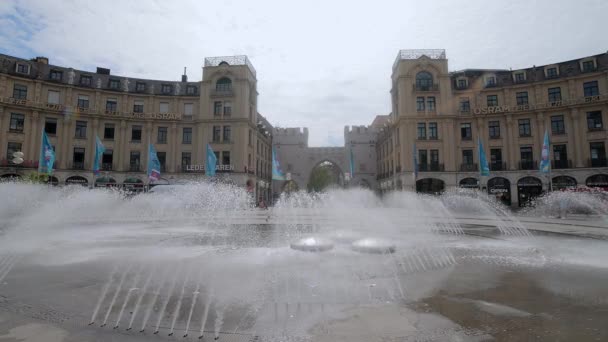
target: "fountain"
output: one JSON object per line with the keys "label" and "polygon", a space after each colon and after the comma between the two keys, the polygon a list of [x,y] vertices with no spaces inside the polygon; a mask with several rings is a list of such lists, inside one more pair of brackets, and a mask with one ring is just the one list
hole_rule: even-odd
{"label": "fountain", "polygon": [[[238,187],[223,184],[191,183],[178,193],[149,193],[126,198],[120,191],[83,189],[74,187],[54,188],[14,183],[0,184],[0,228],[0,294],[9,298],[37,288],[48,296],[31,297],[31,306],[52,304],[63,314],[76,320],[84,315],[93,332],[119,330],[122,337],[156,334],[172,339],[235,340],[282,340],[286,336],[314,339],[321,335],[352,336],[347,333],[369,324],[368,334],[409,337],[420,318],[411,308],[429,298],[444,298],[451,289],[471,287],[457,282],[464,273],[476,278],[475,285],[493,288],[499,280],[482,278],[499,270],[545,272],[555,264],[577,267],[590,261],[573,258],[573,245],[553,237],[532,236],[531,231],[557,222],[537,219],[541,212],[556,217],[554,209],[560,200],[557,193],[539,201],[537,208],[516,216],[490,197],[476,192],[455,190],[438,197],[402,192],[381,197],[362,189],[336,190],[321,194],[296,193],[282,196],[274,207],[264,211],[251,208],[249,195]],[[582,195],[571,197],[571,216],[582,211],[590,217],[585,223],[605,227],[605,207]],[[483,303],[484,308],[507,308],[486,300],[451,300],[452,304]],[[605,246],[598,241],[590,255],[600,257]],[[54,287],[42,287],[46,279],[63,279]],[[378,328],[375,317],[381,317],[386,327]]]}

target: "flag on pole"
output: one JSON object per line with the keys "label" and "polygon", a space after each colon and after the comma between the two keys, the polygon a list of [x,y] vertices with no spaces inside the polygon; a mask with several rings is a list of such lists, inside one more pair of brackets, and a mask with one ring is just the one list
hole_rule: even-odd
{"label": "flag on pole", "polygon": [[415,142],[413,145],[413,174],[414,182],[416,182],[418,174],[418,165],[417,150]]}
{"label": "flag on pole", "polygon": [[549,151],[550,143],[547,129],[545,132],[543,144],[541,154],[541,158],[540,162],[539,169],[541,173],[546,173],[550,172],[550,166]]}
{"label": "flag on pole", "polygon": [[96,136],[95,152],[95,156],[93,166],[93,172],[96,176],[100,174],[100,165],[103,154],[105,152],[105,148],[98,136]]}
{"label": "flag on pole", "polygon": [[282,181],[286,180],[286,177],[282,170],[281,171],[280,165],[277,158],[275,149],[273,146],[272,153],[272,179],[275,180],[282,180]]}
{"label": "flag on pole", "polygon": [[209,144],[207,144],[205,168],[205,172],[206,176],[215,176],[216,172],[217,158],[214,152]]}
{"label": "flag on pole", "polygon": [[52,172],[55,159],[55,153],[47,135],[43,129],[42,134],[41,150],[39,162],[39,172],[46,172],[49,176]]}
{"label": "flag on pole", "polygon": [[489,176],[490,172],[485,152],[480,138],[478,136],[478,144],[479,162],[479,166],[480,176]]}
{"label": "flag on pole", "polygon": [[160,174],[161,165],[157,155],[157,153],[153,145],[154,144],[149,144],[148,162],[147,169],[147,174],[150,181],[156,181],[160,179],[161,173]]}
{"label": "flag on pole", "polygon": [[353,149],[351,145],[350,152],[350,165],[349,163],[350,169],[350,174],[351,180],[354,176],[354,162]]}

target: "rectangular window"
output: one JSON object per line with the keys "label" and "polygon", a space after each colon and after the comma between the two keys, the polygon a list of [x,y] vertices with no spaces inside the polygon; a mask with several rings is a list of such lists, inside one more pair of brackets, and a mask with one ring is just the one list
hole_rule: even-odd
{"label": "rectangular window", "polygon": [[494,171],[500,171],[504,169],[503,167],[502,158],[502,150],[500,149],[490,149],[490,169]]}
{"label": "rectangular window", "polygon": [[230,151],[223,151],[222,154],[222,165],[231,165]]}
{"label": "rectangular window", "polygon": [[457,82],[457,88],[460,89],[465,89],[467,86],[467,80],[465,79],[458,79]]}
{"label": "rectangular window", "polygon": [[182,140],[182,144],[191,144],[192,142],[192,128],[190,127],[184,127],[183,129]]}
{"label": "rectangular window", "polygon": [[81,75],[80,78],[80,82],[79,80],[80,85],[85,86],[90,86],[92,83],[92,77],[87,75]]}
{"label": "rectangular window", "polygon": [[547,77],[550,78],[554,78],[558,76],[558,72],[556,67],[551,67],[553,68],[549,68],[545,71],[547,72]]}
{"label": "rectangular window", "polygon": [[486,86],[495,86],[496,84],[496,80],[495,76],[489,76],[491,77],[487,77],[486,82]]}
{"label": "rectangular window", "polygon": [[74,147],[73,152],[72,168],[75,169],[80,169],[80,170],[84,169],[85,153],[85,149],[83,148],[78,147]]}
{"label": "rectangular window", "polygon": [[161,86],[161,90],[163,94],[168,94],[172,92],[172,86],[167,84],[162,84]]}
{"label": "rectangular window", "polygon": [[112,170],[113,162],[113,150],[107,149],[103,152],[102,157],[102,169],[108,171]]}
{"label": "rectangular window", "polygon": [[222,102],[220,101],[215,101],[214,104],[214,116],[221,116],[222,112]]}
{"label": "rectangular window", "polygon": [[425,98],[423,97],[417,97],[416,104],[417,111],[424,111],[425,109]]}
{"label": "rectangular window", "polygon": [[161,173],[162,172],[166,171],[166,152],[157,152],[157,156],[160,164],[161,169]]}
{"label": "rectangular window", "polygon": [[599,91],[598,82],[596,81],[592,81],[590,82],[586,82],[583,84],[584,92],[584,96],[586,97],[599,95]]}
{"label": "rectangular window", "polygon": [[464,140],[471,140],[472,138],[472,132],[471,123],[462,123],[461,126],[461,139]]}
{"label": "rectangular window", "polygon": [[553,88],[548,88],[548,101],[551,102],[561,101],[561,88],[559,87],[555,87]]}
{"label": "rectangular window", "polygon": [[439,150],[435,149],[431,149],[433,150],[430,150],[430,157],[431,171],[439,171],[433,169],[433,165],[438,165],[439,163]]}
{"label": "rectangular window", "polygon": [[602,112],[600,111],[594,111],[590,112],[587,112],[587,118],[588,130],[601,130],[603,127]]}
{"label": "rectangular window", "polygon": [[22,114],[15,113],[11,113],[10,123],[9,130],[11,132],[15,132],[22,133],[24,129],[24,115]]}
{"label": "rectangular window", "polygon": [[492,139],[499,139],[500,137],[500,121],[496,120],[494,121],[490,121],[488,122],[489,134],[489,138]]}
{"label": "rectangular window", "polygon": [[17,99],[21,99],[23,100],[27,99],[27,86],[18,84],[15,84],[13,90],[13,98]]}
{"label": "rectangular window", "polygon": [[565,130],[564,117],[563,115],[559,115],[555,116],[551,116],[551,130],[553,135],[565,134]]}
{"label": "rectangular window", "polygon": [[159,113],[163,114],[165,113],[169,113],[169,103],[167,102],[160,102],[159,107]]}
{"label": "rectangular window", "polygon": [[47,102],[50,104],[59,104],[60,98],[59,100],[60,95],[59,91],[49,90],[48,93]]}
{"label": "rectangular window", "polygon": [[556,169],[562,169],[569,168],[568,162],[567,149],[567,145],[562,144],[560,145],[553,145],[553,167]]}
{"label": "rectangular window", "polygon": [[419,150],[418,152],[419,156],[417,157],[419,157],[418,161],[420,165],[424,165],[424,170],[420,170],[422,171],[426,171],[426,165],[428,164],[427,151],[428,150]]}
{"label": "rectangular window", "polygon": [[435,111],[436,107],[436,101],[435,97],[427,97],[427,107],[428,111]]}
{"label": "rectangular window", "polygon": [[493,107],[498,106],[498,99],[497,95],[487,95],[487,106],[489,107]]}
{"label": "rectangular window", "polygon": [[108,87],[111,89],[116,90],[120,88],[120,80],[116,79],[111,79],[110,78]]}
{"label": "rectangular window", "polygon": [[17,63],[16,68],[16,72],[18,73],[25,74],[29,74],[29,65],[20,63]]}
{"label": "rectangular window", "polygon": [[213,126],[213,142],[220,142],[221,126]]}
{"label": "rectangular window", "polygon": [[87,109],[89,108],[89,97],[86,95],[78,95],[77,104],[77,106],[78,108]]}
{"label": "rectangular window", "polygon": [[194,86],[188,85],[190,86],[187,86],[186,90],[186,94],[189,95],[195,95],[196,93],[196,89],[198,89]]}
{"label": "rectangular window", "polygon": [[130,167],[130,171],[139,171],[140,167],[141,161],[140,151],[131,151],[130,154],[130,159],[129,163]]}
{"label": "rectangular window", "polygon": [[428,126],[429,131],[428,134],[428,138],[431,140],[437,140],[438,138],[438,132],[437,123],[435,122],[430,122]]}
{"label": "rectangular window", "polygon": [[140,100],[136,100],[135,102],[134,100],[133,111],[135,113],[143,113],[144,111],[144,101]]}
{"label": "rectangular window", "polygon": [[522,92],[517,92],[516,95],[516,104],[519,105],[527,105],[528,103],[528,92],[526,91]]}
{"label": "rectangular window", "polygon": [[248,145],[252,147],[253,146],[252,141],[252,130],[250,129],[248,133]]}
{"label": "rectangular window", "polygon": [[515,82],[517,83],[521,83],[525,81],[525,74],[522,72],[518,73],[515,73]]}
{"label": "rectangular window", "polygon": [[63,72],[58,70],[51,70],[49,76],[50,80],[59,81],[63,80],[62,79]]}
{"label": "rectangular window", "polygon": [[606,155],[605,146],[604,142],[593,142],[591,143],[590,144],[590,148],[591,166],[594,167],[603,167],[607,166],[606,161]]}
{"label": "rectangular window", "polygon": [[45,121],[45,132],[50,135],[56,135],[57,133],[57,119],[53,118],[46,118]]}
{"label": "rectangular window", "polygon": [[182,168],[183,169],[189,165],[191,165],[191,152],[182,152],[181,158],[181,162]]}
{"label": "rectangular window", "polygon": [[106,102],[106,112],[117,112],[118,110],[118,104],[116,99],[107,99]]}
{"label": "rectangular window", "polygon": [[146,88],[146,84],[142,82],[136,82],[136,91],[139,92],[144,92]]}
{"label": "rectangular window", "polygon": [[231,140],[231,126],[224,126],[223,129],[223,141],[226,142],[230,142]]}
{"label": "rectangular window", "polygon": [[224,116],[231,116],[232,110],[232,106],[230,101],[224,101],[223,106],[223,112]]}
{"label": "rectangular window", "polygon": [[418,123],[417,128],[417,139],[426,139],[426,123]]}
{"label": "rectangular window", "polygon": [[530,119],[520,119],[518,120],[519,130],[519,136],[522,137],[530,137],[531,135],[531,128]]}
{"label": "rectangular window", "polygon": [[11,163],[12,165],[13,154],[16,152],[20,152],[22,149],[22,144],[20,143],[12,142],[8,142],[7,149],[7,155],[6,157],[10,164]]}
{"label": "rectangular window", "polygon": [[76,121],[75,130],[75,138],[82,139],[86,139],[87,123],[86,121]]}
{"label": "rectangular window", "polygon": [[185,103],[184,106],[184,116],[192,116],[193,114],[193,104],[191,103]]}
{"label": "rectangular window", "polygon": [[109,140],[114,140],[115,130],[114,124],[106,123],[104,127],[104,139]]}
{"label": "rectangular window", "polygon": [[461,112],[470,112],[470,102],[468,97],[466,98],[460,98],[460,107],[459,107]]}
{"label": "rectangular window", "polygon": [[582,64],[582,70],[583,72],[587,72],[594,71],[595,69],[595,64],[593,60],[588,60],[590,61],[584,61]]}
{"label": "rectangular window", "polygon": [[532,147],[520,147],[520,158],[522,162],[532,162],[533,160],[533,156]]}
{"label": "rectangular window", "polygon": [[468,149],[466,150],[462,150],[462,158],[463,164],[468,165],[473,165],[473,150]]}
{"label": "rectangular window", "polygon": [[166,127],[158,127],[157,136],[157,143],[160,144],[166,144],[167,142],[168,128]]}
{"label": "rectangular window", "polygon": [[134,142],[141,142],[142,136],[142,126],[138,125],[134,125],[132,126],[131,135],[131,141]]}

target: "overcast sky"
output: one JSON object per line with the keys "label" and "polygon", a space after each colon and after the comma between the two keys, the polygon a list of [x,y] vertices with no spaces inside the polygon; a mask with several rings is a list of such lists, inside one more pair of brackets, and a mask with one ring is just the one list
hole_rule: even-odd
{"label": "overcast sky", "polygon": [[368,125],[377,114],[390,112],[390,79],[391,67],[399,49],[430,48],[446,48],[450,70],[469,68],[520,68],[551,63],[606,52],[608,48],[608,0],[438,1],[356,1],[316,0],[294,1],[204,1],[200,0],[182,1],[88,1],[82,0],[60,1],[39,0],[25,1],[0,0],[0,52],[21,57],[48,56],[52,64],[94,71],[96,66],[109,67],[115,75],[179,81],[184,65],[188,68],[189,80],[201,80],[204,57],[247,54],[257,70],[260,112],[278,127],[310,127],[310,146],[343,145],[343,125]]}

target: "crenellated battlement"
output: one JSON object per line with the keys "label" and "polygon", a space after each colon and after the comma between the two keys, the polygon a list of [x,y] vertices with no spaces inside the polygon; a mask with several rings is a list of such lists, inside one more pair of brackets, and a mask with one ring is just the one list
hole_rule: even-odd
{"label": "crenellated battlement", "polygon": [[286,127],[288,128],[275,127],[273,130],[273,136],[274,144],[282,145],[280,144],[288,145],[292,145],[294,144],[308,146],[308,128],[304,127]]}
{"label": "crenellated battlement", "polygon": [[361,126],[344,126],[344,138],[345,144],[352,143],[370,143],[375,141],[378,131],[377,127],[360,125]]}

